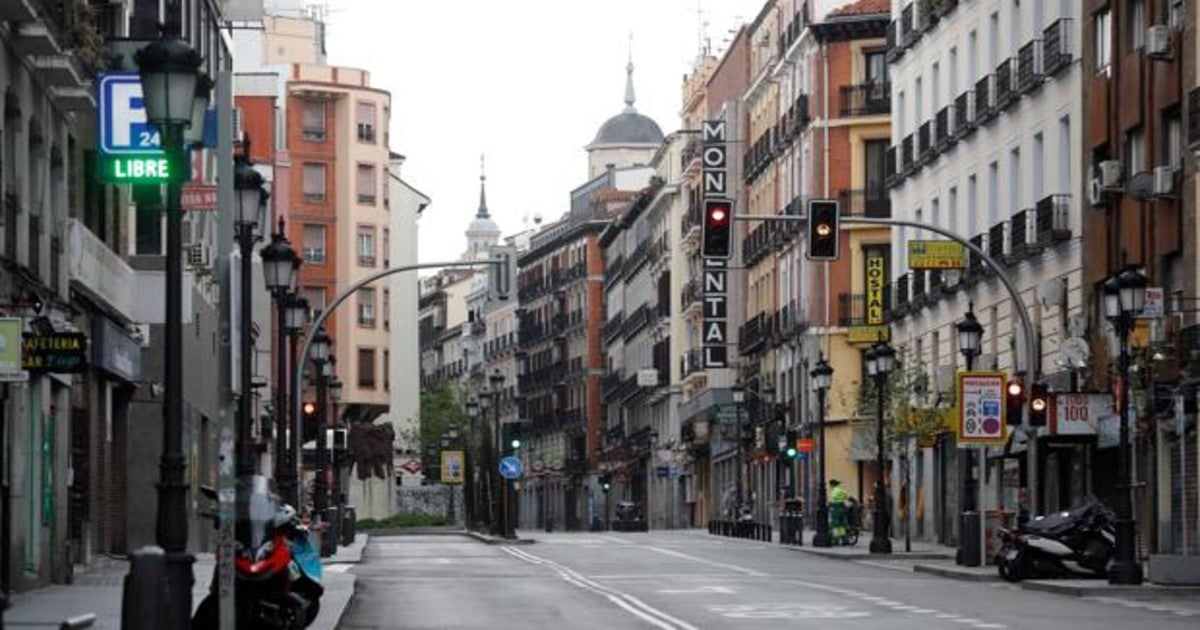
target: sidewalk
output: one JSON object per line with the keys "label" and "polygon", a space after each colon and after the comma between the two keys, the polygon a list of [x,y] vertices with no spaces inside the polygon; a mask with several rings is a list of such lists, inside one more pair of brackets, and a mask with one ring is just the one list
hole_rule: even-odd
{"label": "sidewalk", "polygon": [[[119,630],[121,623],[121,609],[124,578],[128,571],[128,562],[122,558],[99,558],[82,573],[76,574],[72,585],[58,584],[12,595],[10,608],[4,612],[3,627],[8,628],[57,630],[63,620],[81,615],[96,614],[94,629]],[[335,556],[323,559],[325,588],[319,615],[310,628],[321,630],[334,630],[354,595],[355,576],[347,570],[360,561],[367,539],[367,534],[359,534],[352,545],[340,548]],[[193,570],[195,581],[192,596],[194,608],[207,595],[215,563],[212,553],[197,554]]]}
{"label": "sidewalk", "polygon": [[[904,539],[892,539],[892,554],[871,554],[869,548],[870,532],[861,533],[857,544],[852,546],[812,547],[812,540],[815,533],[806,529],[803,534],[803,546],[784,545],[784,548],[796,551],[829,558],[852,561],[859,560],[891,561],[896,560],[948,560],[953,563],[955,548],[924,541],[912,540],[910,544],[911,551],[905,551]],[[778,542],[779,538],[778,532],[772,532],[773,542]]]}

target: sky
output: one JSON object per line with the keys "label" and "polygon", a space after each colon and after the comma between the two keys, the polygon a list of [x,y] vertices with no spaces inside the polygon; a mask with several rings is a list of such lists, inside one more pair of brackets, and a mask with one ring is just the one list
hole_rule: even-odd
{"label": "sky", "polygon": [[401,178],[433,200],[419,221],[419,257],[422,263],[456,258],[466,247],[464,231],[478,209],[481,153],[485,156],[488,208],[505,235],[518,232],[540,215],[546,224],[557,219],[568,209],[569,191],[587,181],[585,148],[603,122],[624,108],[625,65],[632,49],[637,110],[655,120],[666,134],[680,127],[681,86],[700,50],[701,21],[715,54],[722,52],[738,26],[753,20],[765,0],[474,0],[328,0],[327,52],[329,64],[369,70],[373,86],[392,93],[391,149],[406,156]]}

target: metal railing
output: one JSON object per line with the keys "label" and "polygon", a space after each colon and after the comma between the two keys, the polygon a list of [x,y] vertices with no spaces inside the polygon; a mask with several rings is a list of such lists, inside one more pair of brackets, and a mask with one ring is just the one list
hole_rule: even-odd
{"label": "metal railing", "polygon": [[1046,75],[1054,75],[1068,67],[1072,60],[1070,36],[1072,18],[1063,17],[1044,29],[1043,34],[1043,44],[1042,48],[1043,68]]}
{"label": "metal railing", "polygon": [[845,86],[840,87],[840,116],[844,117],[889,114],[891,110],[891,82],[874,82],[870,83]]}

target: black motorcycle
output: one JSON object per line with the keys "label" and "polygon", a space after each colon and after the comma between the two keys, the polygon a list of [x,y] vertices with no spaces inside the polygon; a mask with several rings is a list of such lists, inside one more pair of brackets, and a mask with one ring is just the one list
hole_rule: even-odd
{"label": "black motorcycle", "polygon": [[[269,491],[266,477],[254,475],[238,480],[234,563],[235,569],[236,627],[287,630],[302,630],[316,618],[323,589],[319,554],[308,538],[308,532],[291,506],[282,503]],[[192,622],[192,630],[208,630],[219,628],[216,570],[215,566],[210,591],[195,612]],[[201,487],[203,494],[215,501],[218,495],[211,487]],[[220,525],[214,515],[214,525]]]}
{"label": "black motorcycle", "polygon": [[1114,512],[1092,496],[1084,505],[1070,510],[1039,517],[1026,522],[1014,530],[1001,527],[996,529],[1002,543],[995,557],[1000,576],[1007,581],[1016,582],[1026,579],[1082,577],[1089,578],[1104,578],[1115,552]]}

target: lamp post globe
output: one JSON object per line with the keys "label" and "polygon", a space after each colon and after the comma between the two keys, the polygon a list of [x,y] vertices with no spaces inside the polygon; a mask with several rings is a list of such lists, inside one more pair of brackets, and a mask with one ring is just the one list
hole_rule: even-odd
{"label": "lamp post globe", "polygon": [[469,417],[473,418],[477,418],[479,414],[480,408],[480,403],[474,398],[470,398],[465,404],[466,410]]}
{"label": "lamp post globe", "polygon": [[1103,292],[1104,310],[1106,318],[1114,321],[1121,317],[1122,313],[1120,294],[1120,286],[1117,275],[1112,275],[1104,283],[1102,288]]}
{"label": "lamp post globe", "polygon": [[344,387],[344,383],[336,376],[329,382],[328,386],[330,393],[331,400],[336,404],[341,402]]}
{"label": "lamp post globe", "polygon": [[234,186],[236,197],[237,214],[235,220],[238,224],[252,228],[256,226],[262,226],[264,222],[266,193],[263,187],[265,181],[261,173],[246,159],[240,159],[235,161],[234,176]]}
{"label": "lamp post globe", "polygon": [[1144,311],[1148,279],[1140,269],[1131,266],[1121,273],[1117,279],[1119,290],[1121,310],[1134,317],[1138,316]]}
{"label": "lamp post globe", "polygon": [[[313,337],[311,343],[311,357],[313,361],[322,364],[328,362],[331,352],[332,340],[322,325]],[[323,375],[318,374],[318,379]]]}
{"label": "lamp post globe", "polygon": [[201,55],[181,39],[164,36],[150,43],[135,54],[135,60],[138,65],[148,123],[161,126],[170,124],[187,125],[192,121],[199,67],[202,62]]}
{"label": "lamp post globe", "polygon": [[274,292],[281,292],[290,290],[292,283],[292,277],[296,270],[293,264],[296,255],[294,250],[290,247],[286,238],[278,233],[272,236],[271,242],[260,250],[262,261],[265,285],[268,290]]}
{"label": "lamp post globe", "polygon": [[308,324],[310,308],[307,298],[290,294],[290,298],[286,301],[285,308],[285,326],[289,333],[298,333],[304,326]]}
{"label": "lamp post globe", "polygon": [[[956,324],[960,353],[966,357],[969,363],[980,351],[982,340],[983,328],[971,308]],[[973,366],[968,365],[968,370]]]}

